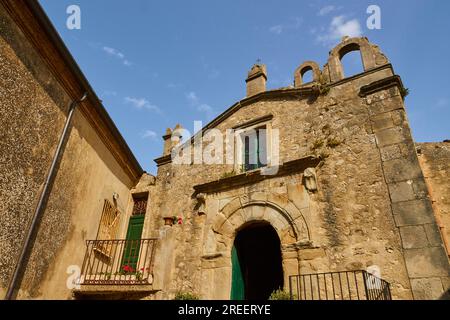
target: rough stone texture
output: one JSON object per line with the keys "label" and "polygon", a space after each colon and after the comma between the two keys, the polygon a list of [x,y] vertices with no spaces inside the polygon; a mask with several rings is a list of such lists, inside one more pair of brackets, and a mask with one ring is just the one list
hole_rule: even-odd
{"label": "rough stone texture", "polygon": [[[0,150],[1,173],[0,178],[0,227],[1,233],[0,246],[2,254],[0,256],[0,287],[6,287],[19,253],[21,243],[37,201],[37,196],[43,183],[52,158],[58,137],[58,133],[63,129],[65,106],[68,102],[64,96],[59,96],[56,89],[53,96],[47,95],[45,89],[58,86],[49,77],[48,73],[42,67],[36,66],[34,75],[26,68],[38,65],[32,56],[25,53],[33,51],[22,35],[13,27],[11,22],[4,12],[0,9],[0,103],[2,107],[0,111],[0,125],[1,129]],[[15,53],[21,51],[24,63]],[[11,47],[8,43],[12,43],[16,47]],[[41,87],[42,82],[46,87]]]}
{"label": "rough stone texture", "polygon": [[[377,93],[367,96],[366,100],[371,110],[372,129],[376,137],[377,145],[379,146],[385,180],[388,186],[392,205],[392,211],[396,225],[399,229],[402,240],[403,253],[412,287],[413,295],[429,299],[435,299],[437,294],[443,295],[446,290],[443,281],[450,273],[450,268],[447,254],[443,243],[436,234],[438,226],[429,193],[419,162],[412,139],[405,112],[399,107],[403,105],[400,95],[394,91],[390,91],[387,95],[383,93]],[[441,284],[436,286],[436,277],[440,277]]]}
{"label": "rough stone texture", "polygon": [[[0,106],[0,205],[0,296],[4,295],[19,254],[21,246],[57,145],[65,121],[69,99],[64,90],[50,72],[46,64],[0,6]],[[88,121],[80,112],[76,111],[73,124],[45,211],[41,220],[19,293],[17,298],[69,299],[73,292],[66,286],[68,266],[74,265],[81,266],[85,252],[84,239],[95,239],[104,199],[111,199],[114,192],[119,194],[118,208],[125,213],[128,207],[130,190],[135,182],[124,172]],[[124,219],[121,229],[127,227]]]}
{"label": "rough stone texture", "polygon": [[420,248],[427,247],[429,244],[425,230],[424,226],[418,225],[420,226],[413,226],[401,227],[400,230],[404,249]]}
{"label": "rough stone texture", "polygon": [[255,64],[250,71],[249,70],[247,81],[246,79],[247,85],[247,97],[249,97],[262,92],[266,91],[266,86],[267,76],[266,67],[265,65]]}
{"label": "rough stone texture", "polygon": [[[381,70],[331,88],[329,93],[314,100],[288,95],[266,99],[260,99],[243,107],[215,126],[223,132],[229,128],[269,114],[274,115],[270,127],[280,130],[280,155],[282,163],[310,155],[320,155],[325,159],[317,169],[318,193],[305,193],[301,175],[268,179],[263,182],[207,195],[205,216],[197,216],[194,210],[196,202],[193,196],[193,186],[216,180],[233,170],[233,166],[203,165],[163,165],[159,167],[156,184],[155,224],[161,226],[165,215],[183,215],[185,224],[174,227],[174,260],[161,262],[164,268],[172,270],[159,297],[169,298],[179,290],[196,292],[205,298],[229,298],[231,263],[229,259],[217,258],[216,262],[203,263],[199,257],[218,252],[222,257],[229,257],[234,233],[250,215],[236,220],[230,213],[251,201],[254,194],[266,193],[266,197],[305,208],[300,211],[309,232],[309,238],[281,235],[283,250],[285,274],[309,273],[361,269],[377,264],[381,269],[383,278],[392,283],[393,296],[397,299],[412,298],[406,267],[403,256],[401,239],[392,214],[388,187],[385,181],[376,135],[372,133],[370,112],[365,100],[358,96],[358,88],[389,75],[389,70]],[[281,216],[270,223],[278,230],[291,224]],[[304,249],[289,249],[289,243],[306,241],[308,245]],[[258,210],[252,214],[256,220],[273,219],[266,215],[261,217]],[[382,91],[387,96],[400,96],[397,90]],[[225,276],[220,283],[214,283],[213,279]],[[299,258],[288,258],[290,250]],[[395,109],[403,108],[401,98]],[[384,144],[399,142],[400,137]]]}
{"label": "rough stone texture", "polygon": [[427,279],[413,279],[412,284],[415,289],[413,291],[414,299],[419,300],[439,299],[443,298],[443,293],[442,295],[443,290],[442,283],[440,278],[431,278]]}
{"label": "rough stone texture", "polygon": [[[416,144],[418,151],[419,159],[430,194],[437,220],[443,236],[446,240],[447,246],[447,253],[449,253],[450,247],[448,247],[450,236],[450,152],[450,142],[443,142],[441,143],[418,143]],[[434,231],[429,230],[430,234]],[[433,233],[437,236],[436,232]]]}
{"label": "rough stone texture", "polygon": [[[390,281],[393,299],[434,299],[442,297],[449,283],[449,265],[410,132],[398,84],[383,86],[372,85],[392,78],[394,73],[385,56],[365,38],[345,38],[330,54],[328,61],[321,72],[311,60],[296,70],[296,89],[288,88],[265,92],[265,69],[251,71],[249,75],[248,96],[211,125],[222,132],[262,118],[269,130],[279,130],[279,154],[281,165],[309,157],[322,160],[308,171],[308,189],[305,185],[305,169],[291,168],[287,174],[270,176],[252,183],[233,184],[237,165],[173,164],[167,156],[173,145],[166,134],[162,160],[156,177],[145,174],[137,185],[125,174],[84,116],[77,112],[72,129],[26,271],[19,298],[70,298],[72,291],[66,287],[67,266],[82,264],[85,251],[84,240],[95,238],[104,199],[110,199],[113,193],[119,194],[118,207],[122,214],[118,238],[125,238],[134,194],[148,194],[149,199],[142,238],[158,237],[151,285],[145,294],[129,286],[76,290],[77,297],[170,299],[179,291],[193,292],[206,299],[229,299],[231,286],[231,250],[237,231],[253,223],[264,222],[272,225],[280,240],[285,290],[290,275],[362,269],[378,265],[383,279]],[[0,183],[0,250],[0,287],[3,292],[13,268],[27,224],[33,210],[67,112],[68,97],[25,38],[4,12],[0,10],[0,84],[1,122],[0,159],[2,163]],[[361,50],[365,73],[345,79],[340,62],[341,55],[356,49]],[[435,175],[424,173],[433,186],[432,197],[442,197],[439,204],[445,214],[448,172],[446,167]],[[216,181],[227,188],[206,190],[200,198],[193,187]],[[313,83],[303,85],[299,78],[305,66],[313,68],[315,75]],[[182,216],[183,224],[165,225],[164,217]],[[426,157],[425,165],[436,171],[435,162]],[[376,88],[363,96],[361,88],[368,86]]]}

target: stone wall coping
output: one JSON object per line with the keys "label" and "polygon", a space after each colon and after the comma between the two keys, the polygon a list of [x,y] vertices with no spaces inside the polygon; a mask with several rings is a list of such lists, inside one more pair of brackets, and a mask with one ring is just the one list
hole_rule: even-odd
{"label": "stone wall coping", "polygon": [[382,79],[361,87],[359,95],[362,97],[365,97],[371,94],[373,94],[379,91],[389,89],[389,88],[397,86],[399,88],[400,92],[404,92],[406,90],[403,84],[401,79],[399,75],[395,75],[390,77]]}
{"label": "stone wall coping", "polygon": [[310,156],[287,162],[280,166],[278,172],[273,175],[263,175],[263,168],[246,172],[229,177],[223,178],[206,183],[194,186],[195,193],[212,193],[234,188],[249,184],[255,183],[263,180],[275,178],[297,172],[301,172],[310,167],[317,167],[322,159],[319,157]]}

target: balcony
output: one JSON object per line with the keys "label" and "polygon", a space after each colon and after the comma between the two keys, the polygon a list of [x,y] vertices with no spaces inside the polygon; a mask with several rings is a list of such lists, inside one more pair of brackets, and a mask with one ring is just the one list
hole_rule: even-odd
{"label": "balcony", "polygon": [[87,247],[81,271],[79,285],[84,286],[148,286],[152,284],[153,280],[153,262],[157,239],[140,239],[138,240],[90,240],[86,241]]}
{"label": "balcony", "polygon": [[289,292],[292,300],[392,300],[389,283],[384,280],[379,278],[372,274],[362,270],[357,271],[347,271],[299,275],[289,276]]}

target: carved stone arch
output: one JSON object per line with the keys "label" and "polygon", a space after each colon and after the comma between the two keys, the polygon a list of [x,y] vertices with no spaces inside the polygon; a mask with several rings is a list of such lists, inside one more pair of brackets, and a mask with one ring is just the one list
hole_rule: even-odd
{"label": "carved stone arch", "polygon": [[295,70],[294,77],[294,84],[295,88],[299,88],[300,87],[304,84],[303,81],[303,77],[306,72],[311,71],[313,72],[313,82],[319,82],[321,73],[319,65],[316,62],[312,61],[307,61],[302,64]]}
{"label": "carved stone arch", "polygon": [[[278,234],[281,240],[291,238],[292,241],[285,240],[289,242],[310,241],[310,232],[308,226],[304,217],[300,210],[290,201],[281,201],[275,197],[272,197],[272,201],[266,200],[255,200],[243,201],[243,198],[238,197],[228,203],[219,213],[213,223],[213,230],[217,233],[224,235],[228,238],[233,239],[238,230],[244,225],[250,222],[264,221],[269,222]],[[282,243],[283,244],[293,244],[291,243]]]}
{"label": "carved stone arch", "polygon": [[374,47],[370,43],[367,38],[363,37],[359,37],[353,38],[344,37],[343,41],[330,51],[330,55],[329,57],[328,64],[330,75],[331,82],[335,82],[344,79],[344,73],[341,61],[342,57],[348,53],[354,51],[360,51],[364,72],[377,67]]}

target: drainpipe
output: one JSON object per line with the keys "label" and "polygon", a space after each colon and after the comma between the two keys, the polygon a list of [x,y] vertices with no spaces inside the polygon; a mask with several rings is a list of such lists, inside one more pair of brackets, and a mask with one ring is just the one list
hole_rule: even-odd
{"label": "drainpipe", "polygon": [[71,121],[75,110],[78,104],[86,100],[88,94],[86,93],[77,101],[72,101],[69,107],[69,111],[62,134],[61,134],[57,148],[48,174],[46,179],[36,208],[29,228],[23,244],[19,258],[15,268],[13,276],[9,284],[7,294],[6,292],[5,300],[15,300],[14,293],[20,285],[21,281],[19,278],[19,274],[23,271],[26,266],[24,266],[27,253],[32,246],[32,237],[36,230],[38,221],[44,210],[44,208],[47,202],[47,195],[50,188],[50,185],[54,178],[57,172],[56,167],[62,153],[63,146],[68,134]]}

